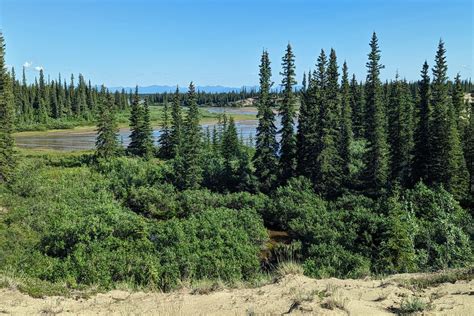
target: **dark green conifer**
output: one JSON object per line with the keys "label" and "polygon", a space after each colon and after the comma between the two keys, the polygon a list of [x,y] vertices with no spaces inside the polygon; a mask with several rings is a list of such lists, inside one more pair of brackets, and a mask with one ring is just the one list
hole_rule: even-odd
{"label": "dark green conifer", "polygon": [[170,120],[169,115],[169,110],[168,101],[165,99],[163,111],[162,122],[161,133],[159,139],[159,156],[164,159],[168,159],[172,158],[173,150],[173,146],[171,136]]}
{"label": "dark green conifer", "polygon": [[143,124],[143,117],[142,108],[140,105],[140,99],[138,93],[138,86],[136,86],[135,91],[133,98],[131,107],[131,111],[129,123],[130,129],[130,142],[128,146],[128,150],[130,154],[137,156],[141,156],[142,152],[141,151],[141,129],[140,129]]}
{"label": "dark green conifer", "polygon": [[412,104],[406,82],[399,81],[397,73],[396,80],[391,91],[388,113],[389,123],[390,162],[391,172],[391,177],[392,181],[401,184],[404,188],[412,183],[411,177],[413,156],[413,113]]}
{"label": "dark green conifer", "polygon": [[107,159],[111,158],[115,156],[119,148],[118,139],[118,126],[117,126],[113,96],[108,91],[105,95],[105,87],[102,87],[102,97],[98,107],[100,107],[98,112],[99,116],[97,126],[96,153],[96,157]]}
{"label": "dark green conifer", "polygon": [[341,117],[340,148],[340,152],[339,154],[342,160],[343,164],[342,168],[343,184],[347,187],[350,183],[351,167],[352,160],[351,149],[351,145],[353,141],[352,120],[351,97],[350,87],[349,83],[347,62],[344,62],[342,70],[341,95]]}
{"label": "dark green conifer", "polygon": [[14,149],[14,139],[12,134],[14,127],[14,102],[11,79],[9,74],[7,72],[5,65],[5,47],[3,34],[0,31],[0,182],[8,181],[12,174],[15,166]]}
{"label": "dark green conifer", "polygon": [[278,161],[277,155],[278,149],[278,144],[276,140],[276,130],[273,111],[271,107],[270,90],[272,85],[271,78],[271,72],[269,56],[267,51],[263,51],[261,59],[260,70],[260,86],[258,106],[258,112],[257,116],[259,121],[257,128],[256,143],[256,150],[253,158],[256,176],[259,182],[259,187],[261,191],[268,192],[274,188],[277,179]]}
{"label": "dark green conifer", "polygon": [[171,149],[171,157],[175,157],[180,146],[182,141],[182,130],[183,126],[181,106],[180,96],[179,92],[179,88],[177,86],[174,96],[171,112],[171,125],[170,129]]}
{"label": "dark green conifer", "polygon": [[431,97],[430,78],[428,73],[429,69],[428,63],[425,60],[421,72],[421,80],[418,85],[419,95],[417,114],[415,131],[414,136],[414,150],[413,173],[413,182],[423,181],[429,183],[432,178],[430,175],[430,164],[432,159],[431,140],[430,129],[432,116]]}
{"label": "dark green conifer", "polygon": [[383,93],[380,78],[380,71],[384,66],[380,64],[380,53],[377,36],[374,31],[370,44],[371,50],[368,56],[369,60],[366,65],[368,70],[366,85],[366,117],[367,123],[366,128],[366,132],[368,143],[368,148],[366,160],[366,168],[364,174],[364,179],[368,193],[374,194],[381,193],[386,188],[389,172],[389,153],[387,141],[386,121],[386,112],[384,108]]}
{"label": "dark green conifer", "polygon": [[435,184],[443,184],[449,192],[453,194],[458,199],[463,197],[468,188],[468,175],[464,158],[462,152],[457,124],[458,120],[456,116],[456,111],[449,97],[447,81],[447,69],[444,42],[440,39],[435,59],[435,64],[433,71],[432,97],[433,115],[431,129],[431,148],[433,153],[430,166],[431,182]]}
{"label": "dark green conifer", "polygon": [[280,161],[279,165],[280,171],[280,182],[284,184],[287,180],[295,175],[296,165],[296,139],[294,131],[295,107],[296,98],[294,94],[293,87],[296,83],[295,76],[295,72],[294,55],[290,44],[288,44],[285,55],[282,59],[282,65],[283,71],[279,74],[283,77],[282,81],[283,91],[283,99],[279,110],[281,118],[281,122],[282,126],[280,131],[281,135],[280,148]]}
{"label": "dark green conifer", "polygon": [[182,148],[178,150],[180,156],[176,158],[179,166],[176,170],[175,169],[179,188],[196,189],[201,185],[202,179],[201,157],[202,137],[201,128],[199,124],[199,111],[197,103],[195,87],[192,81],[189,86],[186,101],[189,110],[184,123],[184,133],[182,136]]}
{"label": "dark green conifer", "polygon": [[334,197],[341,191],[341,187],[343,180],[343,162],[340,155],[340,140],[341,114],[339,97],[338,68],[335,50],[331,49],[328,67],[325,77],[328,83],[320,89],[320,98],[319,117],[319,141],[317,146],[319,152],[316,159],[316,168],[315,172],[317,176],[315,183],[317,190],[327,197]]}

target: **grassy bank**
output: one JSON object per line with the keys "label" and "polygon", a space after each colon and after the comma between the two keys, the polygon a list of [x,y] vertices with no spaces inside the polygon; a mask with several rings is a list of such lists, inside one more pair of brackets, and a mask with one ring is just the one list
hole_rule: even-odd
{"label": "grassy bank", "polygon": [[[41,135],[58,132],[62,133],[89,132],[94,132],[96,128],[94,121],[86,121],[80,120],[78,121],[73,121],[63,122],[59,121],[55,122],[54,121],[48,124],[37,124],[29,126],[25,126],[22,130],[16,132],[15,135],[20,136],[32,136]],[[163,106],[151,106],[150,111],[151,123],[153,127],[160,127],[162,124]],[[219,118],[219,114],[210,112],[210,111],[201,108],[200,111],[201,118],[200,120],[201,124],[210,124],[217,123]],[[117,113],[117,119],[119,128],[126,129],[129,127],[129,120],[130,112],[128,111]],[[256,115],[246,114],[229,113],[226,115],[233,117],[235,121],[251,120],[256,119]]]}

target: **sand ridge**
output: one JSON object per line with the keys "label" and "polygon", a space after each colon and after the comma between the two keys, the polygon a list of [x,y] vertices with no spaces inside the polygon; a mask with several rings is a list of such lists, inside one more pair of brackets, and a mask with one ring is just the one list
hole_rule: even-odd
{"label": "sand ridge", "polygon": [[445,283],[421,290],[415,290],[401,284],[405,279],[419,275],[393,275],[387,279],[377,280],[367,279],[363,280],[313,279],[298,275],[288,275],[272,283],[256,288],[223,289],[207,294],[193,294],[192,290],[186,288],[171,293],[149,292],[132,292],[117,290],[95,295],[87,299],[79,299],[60,297],[33,298],[14,289],[0,289],[0,313],[15,315],[45,314],[50,315],[203,315],[336,315],[388,315],[396,313],[403,300],[417,299],[427,304],[423,315],[474,315],[474,280],[466,281],[461,280],[454,283]]}

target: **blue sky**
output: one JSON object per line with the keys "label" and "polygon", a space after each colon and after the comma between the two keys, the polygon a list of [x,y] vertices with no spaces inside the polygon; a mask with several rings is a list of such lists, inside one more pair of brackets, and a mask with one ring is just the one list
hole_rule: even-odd
{"label": "blue sky", "polygon": [[59,72],[68,77],[70,73],[82,73],[94,83],[110,86],[159,85],[186,85],[192,80],[198,85],[220,85],[236,87],[258,84],[258,65],[262,49],[268,49],[272,63],[274,81],[278,83],[281,59],[287,43],[291,42],[295,52],[298,82],[303,72],[314,65],[321,47],[328,51],[333,46],[336,50],[340,65],[346,59],[350,70],[360,79],[365,77],[365,64],[371,32],[377,32],[382,53],[382,63],[387,66],[382,72],[383,79],[393,79],[396,72],[410,80],[418,79],[422,63],[426,58],[432,66],[437,43],[441,37],[446,43],[450,78],[458,72],[465,78],[471,77],[473,70],[473,6],[471,0],[401,0],[325,1],[279,0],[275,1],[187,0],[168,1],[122,0],[111,1],[75,0],[0,0],[0,26],[4,33],[7,47],[7,64],[15,67],[18,73],[26,62],[32,64],[28,68],[28,79],[38,74],[34,67],[44,67],[45,72],[55,78]]}

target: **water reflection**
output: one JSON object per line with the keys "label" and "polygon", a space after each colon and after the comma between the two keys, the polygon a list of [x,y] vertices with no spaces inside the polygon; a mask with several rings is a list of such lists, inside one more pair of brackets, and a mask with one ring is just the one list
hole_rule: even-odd
{"label": "water reflection", "polygon": [[[67,151],[82,150],[92,149],[95,147],[96,133],[92,131],[69,130],[71,131],[56,131],[33,136],[27,135],[16,135],[16,145],[20,147],[32,148],[51,149]],[[255,137],[256,129],[258,123],[257,119],[244,120],[236,121],[236,126],[239,134],[246,141]],[[217,113],[240,114],[247,114],[256,115],[256,108],[229,108],[217,107],[215,108],[207,108],[208,112]],[[130,130],[126,129],[121,129],[119,133],[119,141],[126,147],[129,143]],[[204,133],[208,127],[212,133],[212,131],[216,123],[201,124]],[[158,128],[152,131],[156,143],[162,131]],[[280,128],[279,118],[276,119],[277,130]]]}

